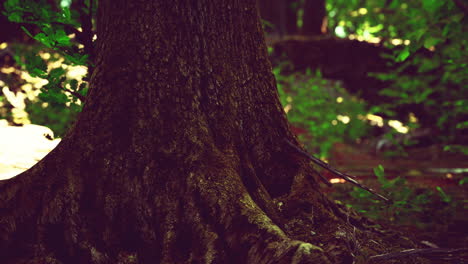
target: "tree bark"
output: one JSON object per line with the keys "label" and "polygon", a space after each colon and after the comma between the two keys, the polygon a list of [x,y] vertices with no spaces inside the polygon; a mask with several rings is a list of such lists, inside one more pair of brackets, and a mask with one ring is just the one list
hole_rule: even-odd
{"label": "tree bark", "polygon": [[313,178],[310,164],[284,143],[285,139],[296,144],[279,101],[254,0],[248,1],[151,1],[101,0],[98,13],[96,63],[86,104],[76,123],[57,148],[31,169],[9,180],[0,182],[0,263],[263,263],[351,263],[357,259],[412,243],[394,240],[389,243],[365,227],[367,222],[354,216],[346,218],[343,210],[323,196]]}

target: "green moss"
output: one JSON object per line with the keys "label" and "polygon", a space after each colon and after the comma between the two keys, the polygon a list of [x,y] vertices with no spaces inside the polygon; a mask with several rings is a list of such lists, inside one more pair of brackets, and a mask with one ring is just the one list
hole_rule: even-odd
{"label": "green moss", "polygon": [[243,206],[241,214],[246,216],[249,222],[257,226],[261,229],[266,230],[269,234],[273,234],[277,235],[281,237],[286,237],[283,231],[275,224],[272,221],[258,206],[252,199],[249,194],[245,193],[242,197],[240,201]]}
{"label": "green moss", "polygon": [[308,243],[302,243],[298,246],[298,250],[304,251],[303,252],[306,254],[310,254],[312,252],[310,251],[317,250],[322,252],[324,251],[321,247]]}

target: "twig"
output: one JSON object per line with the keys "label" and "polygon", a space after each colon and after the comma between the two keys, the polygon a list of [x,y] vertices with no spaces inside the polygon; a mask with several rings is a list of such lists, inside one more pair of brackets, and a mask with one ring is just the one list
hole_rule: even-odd
{"label": "twig", "polygon": [[333,186],[331,182],[326,178],[318,171],[315,170],[315,172],[322,180],[328,187],[332,187]]}
{"label": "twig", "polygon": [[449,249],[435,248],[428,248],[424,249],[413,249],[403,250],[403,251],[384,254],[372,256],[368,259],[374,261],[385,260],[398,258],[402,258],[410,256],[414,256],[421,257],[433,260],[458,261],[464,261],[462,263],[468,263],[468,248]]}
{"label": "twig", "polygon": [[63,90],[70,93],[74,96],[81,100],[82,103],[84,103],[86,98],[87,97],[85,97],[77,92],[74,91],[70,89],[66,88],[63,88],[62,86],[62,90]]}
{"label": "twig", "polygon": [[329,171],[337,176],[342,178],[347,181],[371,193],[376,196],[380,199],[386,202],[387,202],[391,201],[389,199],[381,195],[369,188],[361,184],[357,181],[355,180],[355,176],[350,175],[345,173],[343,173],[333,168],[329,165],[321,160],[313,156],[302,150],[298,147],[289,141],[285,139],[284,140],[285,142],[294,149],[301,154],[306,157],[310,159],[316,164],[321,167]]}

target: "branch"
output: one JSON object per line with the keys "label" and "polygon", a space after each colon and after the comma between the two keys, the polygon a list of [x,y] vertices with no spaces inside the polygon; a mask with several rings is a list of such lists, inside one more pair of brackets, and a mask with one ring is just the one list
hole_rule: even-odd
{"label": "branch", "polygon": [[[468,261],[468,248],[449,249],[433,248],[427,248],[425,249],[413,249],[403,250],[403,251],[384,254],[372,256],[368,259],[372,261],[389,260],[387,259],[404,258],[410,256],[422,257],[433,260],[437,260],[450,261],[453,263],[452,261]],[[464,263],[466,262],[459,262]]]}
{"label": "branch", "polygon": [[284,140],[285,142],[299,153],[313,161],[314,163],[323,168],[329,171],[335,175],[342,178],[347,181],[371,193],[376,196],[381,200],[387,202],[391,201],[389,199],[381,195],[369,188],[361,184],[356,180],[354,179],[357,177],[344,173],[343,173],[333,168],[329,165],[321,160],[313,156],[302,150],[298,147],[289,141],[285,139]]}
{"label": "branch", "polygon": [[332,187],[333,186],[332,183],[319,172],[315,170],[314,170],[315,172],[322,180],[328,187]]}
{"label": "branch", "polygon": [[[306,153],[301,150],[294,145],[290,142],[285,139],[284,141],[294,148],[297,151],[301,154],[306,156],[307,157],[311,159],[315,162],[315,157],[310,157],[309,154]],[[315,172],[328,187],[332,187],[332,185],[328,179],[324,177],[321,173],[316,170],[314,170]]]}
{"label": "branch", "polygon": [[74,96],[81,100],[83,104],[85,101],[86,97],[85,97],[77,92],[74,91],[70,89],[62,87],[62,91],[63,90],[70,93]]}

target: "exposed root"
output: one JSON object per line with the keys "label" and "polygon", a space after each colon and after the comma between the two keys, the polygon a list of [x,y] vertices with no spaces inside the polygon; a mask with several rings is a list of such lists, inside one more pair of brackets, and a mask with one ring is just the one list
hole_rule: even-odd
{"label": "exposed root", "polygon": [[[306,181],[301,169],[295,179],[290,193],[273,201],[257,201],[269,196],[261,195],[252,196],[250,192],[263,193],[251,185],[249,191],[245,186],[235,164],[219,155],[202,162],[200,166],[189,171],[160,171],[156,166],[147,165],[142,177],[127,177],[121,182],[117,175],[100,178],[90,184],[94,178],[77,178],[69,169],[55,165],[55,173],[43,164],[33,170],[35,174],[25,174],[13,182],[1,185],[8,209],[0,211],[1,217],[0,256],[8,263],[98,264],[169,263],[237,263],[268,264],[283,263],[352,263],[381,252],[390,245],[374,233],[354,227],[349,221],[336,216],[336,208],[312,185]],[[163,184],[154,184],[155,175],[173,173],[165,176]],[[41,182],[34,180],[33,175],[44,175]],[[271,210],[276,210],[274,218],[270,216]],[[268,203],[274,207],[261,208]],[[33,211],[26,210],[29,203]]]}

